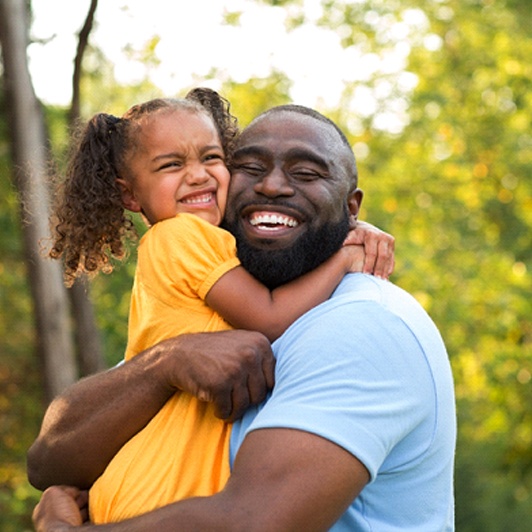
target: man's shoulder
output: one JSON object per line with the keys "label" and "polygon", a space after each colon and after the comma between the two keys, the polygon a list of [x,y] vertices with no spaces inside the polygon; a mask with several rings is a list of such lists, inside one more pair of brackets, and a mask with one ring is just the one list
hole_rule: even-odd
{"label": "man's shoulder", "polygon": [[356,301],[371,300],[379,302],[381,304],[385,304],[396,299],[409,301],[415,303],[415,298],[405,290],[392,282],[368,274],[356,273],[346,275],[332,295],[331,300],[338,298],[344,298]]}
{"label": "man's shoulder", "polygon": [[421,305],[412,295],[393,283],[365,274],[350,274],[344,278],[330,299],[308,312],[291,326],[278,342],[286,346],[301,339],[315,338],[316,343],[331,342],[333,338],[344,337],[347,330],[351,342],[357,342],[370,337],[380,338],[404,335],[415,337],[420,343],[433,346],[442,343],[440,334],[435,324]]}
{"label": "man's shoulder", "polygon": [[349,274],[344,278],[328,301],[316,308],[317,312],[342,312],[342,307],[349,306],[371,306],[380,308],[384,312],[399,316],[411,314],[428,316],[418,301],[408,292],[391,282],[366,274]]}

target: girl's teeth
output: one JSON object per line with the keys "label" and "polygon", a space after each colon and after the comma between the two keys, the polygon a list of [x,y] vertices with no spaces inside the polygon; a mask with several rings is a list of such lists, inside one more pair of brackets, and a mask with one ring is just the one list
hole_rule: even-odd
{"label": "girl's teeth", "polygon": [[212,199],[212,195],[210,192],[209,194],[205,194],[200,196],[197,196],[183,200],[183,203],[194,204],[204,203],[208,203]]}

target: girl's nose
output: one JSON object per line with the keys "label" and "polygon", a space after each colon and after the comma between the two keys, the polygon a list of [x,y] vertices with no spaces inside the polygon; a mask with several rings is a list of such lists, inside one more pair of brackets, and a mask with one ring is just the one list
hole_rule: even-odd
{"label": "girl's nose", "polygon": [[204,165],[199,162],[191,164],[190,163],[187,173],[186,177],[187,183],[191,185],[196,184],[201,184],[209,179],[209,175]]}

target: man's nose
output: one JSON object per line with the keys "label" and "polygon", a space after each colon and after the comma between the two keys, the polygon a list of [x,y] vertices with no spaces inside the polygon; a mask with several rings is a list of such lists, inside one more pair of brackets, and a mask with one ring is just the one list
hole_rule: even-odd
{"label": "man's nose", "polygon": [[285,174],[280,170],[274,169],[266,175],[258,182],[254,186],[254,192],[270,197],[287,196],[294,196],[294,190]]}

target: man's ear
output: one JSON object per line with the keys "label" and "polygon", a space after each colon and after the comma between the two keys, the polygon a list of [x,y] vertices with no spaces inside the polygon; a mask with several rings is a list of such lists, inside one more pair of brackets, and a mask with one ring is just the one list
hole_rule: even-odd
{"label": "man's ear", "polygon": [[136,197],[130,183],[122,178],[117,178],[116,181],[120,189],[122,200],[123,207],[128,210],[132,212],[141,212],[141,206]]}
{"label": "man's ear", "polygon": [[363,198],[363,191],[357,188],[349,194],[347,203],[348,205],[348,209],[352,219],[357,220],[360,208]]}

